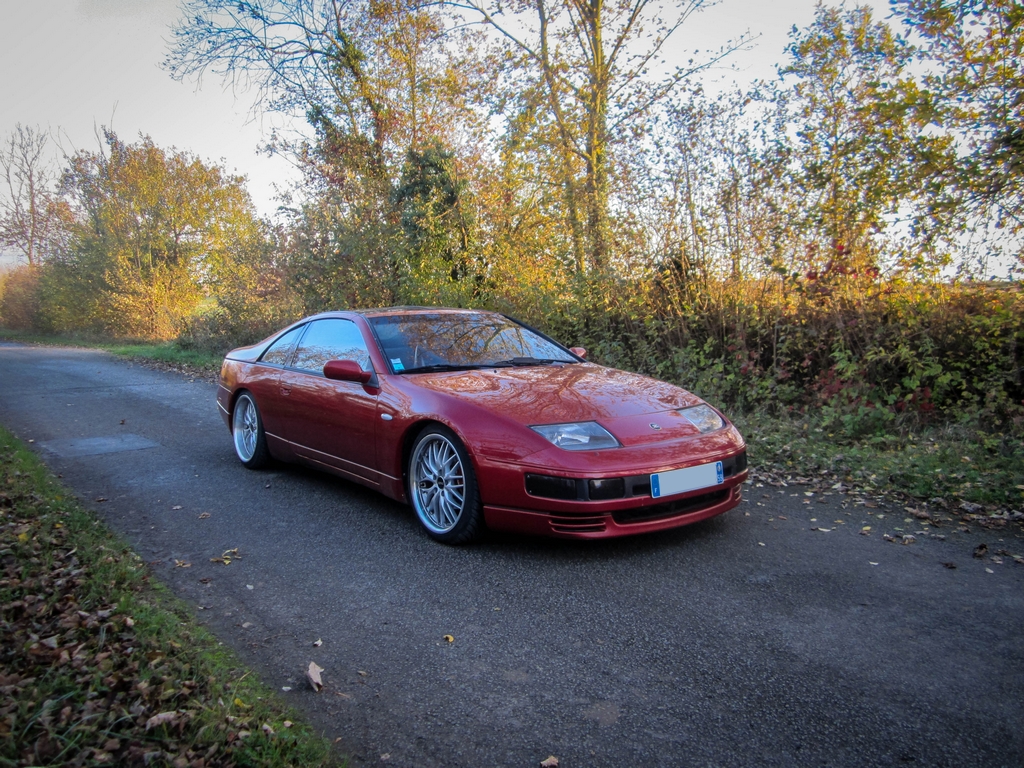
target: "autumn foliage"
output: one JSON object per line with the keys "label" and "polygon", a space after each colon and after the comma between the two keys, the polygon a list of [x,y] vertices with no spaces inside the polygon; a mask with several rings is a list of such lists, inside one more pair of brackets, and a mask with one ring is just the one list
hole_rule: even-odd
{"label": "autumn foliage", "polygon": [[[36,204],[13,206],[4,231],[32,264],[7,275],[0,310],[7,327],[161,340],[216,352],[253,341],[305,314],[329,309],[406,304],[470,306],[506,311],[590,352],[592,359],[673,380],[727,407],[786,413],[812,411],[851,436],[972,415],[991,429],[1021,429],[1021,269],[1024,86],[1019,55],[1024,25],[1020,4],[895,0],[892,21],[877,21],[868,8],[817,6],[812,24],[794,30],[777,78],[736,93],[707,94],[698,81],[731,47],[679,65],[668,58],[673,33],[704,4],[694,0],[661,15],[649,0],[588,5],[523,1],[501,15],[484,0],[464,4],[384,2],[189,0],[170,44],[167,67],[176,78],[216,75],[253,82],[262,106],[305,123],[304,135],[275,135],[272,150],[288,155],[303,174],[272,223],[257,218],[240,179],[187,153],[106,133],[101,148],[66,157],[59,189],[35,184]],[[24,166],[42,147],[38,133],[21,131],[4,154],[12,197],[29,194]]]}

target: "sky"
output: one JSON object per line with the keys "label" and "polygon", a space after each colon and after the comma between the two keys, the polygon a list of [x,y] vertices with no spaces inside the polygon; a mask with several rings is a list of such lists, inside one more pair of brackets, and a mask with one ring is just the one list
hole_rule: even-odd
{"label": "sky", "polygon": [[[48,129],[60,138],[64,151],[97,150],[97,136],[102,127],[110,127],[124,140],[133,141],[148,134],[159,147],[182,149],[248,178],[248,189],[261,215],[274,213],[276,189],[294,182],[298,177],[285,158],[262,155],[257,150],[269,135],[275,117],[252,118],[252,94],[227,91],[217,79],[209,76],[202,83],[174,81],[160,66],[178,9],[177,0],[0,0],[0,138],[8,137],[17,124]],[[717,49],[744,32],[759,36],[750,50],[738,52],[729,59],[737,71],[716,70],[703,76],[718,87],[735,79],[742,83],[774,74],[774,65],[781,61],[791,26],[806,26],[813,18],[814,0],[724,0],[691,18],[671,41],[672,51],[688,56],[695,50]],[[879,19],[887,15],[885,0],[870,0]]]}

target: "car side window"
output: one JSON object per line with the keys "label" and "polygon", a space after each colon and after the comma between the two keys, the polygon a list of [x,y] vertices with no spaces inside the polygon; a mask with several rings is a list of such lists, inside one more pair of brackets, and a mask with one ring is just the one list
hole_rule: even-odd
{"label": "car side window", "polygon": [[261,359],[261,362],[278,365],[287,365],[293,349],[297,340],[307,326],[303,325],[288,332],[277,339],[264,353]]}
{"label": "car side window", "polygon": [[331,360],[354,360],[365,370],[370,370],[369,353],[360,331],[354,322],[342,319],[325,319],[312,322],[300,341],[292,367],[309,371],[322,372],[324,365]]}

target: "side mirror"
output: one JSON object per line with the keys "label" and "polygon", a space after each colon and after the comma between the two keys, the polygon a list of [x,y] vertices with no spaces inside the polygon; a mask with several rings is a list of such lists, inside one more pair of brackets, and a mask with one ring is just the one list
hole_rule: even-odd
{"label": "side mirror", "polygon": [[581,358],[586,359],[587,357],[587,350],[582,347],[571,347],[569,351]]}
{"label": "side mirror", "polygon": [[324,366],[323,373],[326,378],[334,380],[349,381],[364,384],[368,383],[372,377],[372,373],[361,368],[355,361],[349,360],[330,360]]}

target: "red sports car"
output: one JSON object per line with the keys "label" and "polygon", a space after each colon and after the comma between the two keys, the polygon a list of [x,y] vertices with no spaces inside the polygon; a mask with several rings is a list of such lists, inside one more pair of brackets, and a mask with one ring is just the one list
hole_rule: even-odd
{"label": "red sports car", "polygon": [[600,538],[655,531],[685,525],[723,513],[739,504],[747,467],[744,439],[726,417],[694,395],[668,383],[586,362],[583,348],[567,349],[541,333],[501,314],[472,310],[402,307],[359,311],[330,312],[303,319],[262,342],[229,352],[222,367],[217,401],[243,466],[256,469],[273,459],[308,464],[365,485],[412,506],[428,534],[443,543],[466,543],[487,528],[575,538]]}

